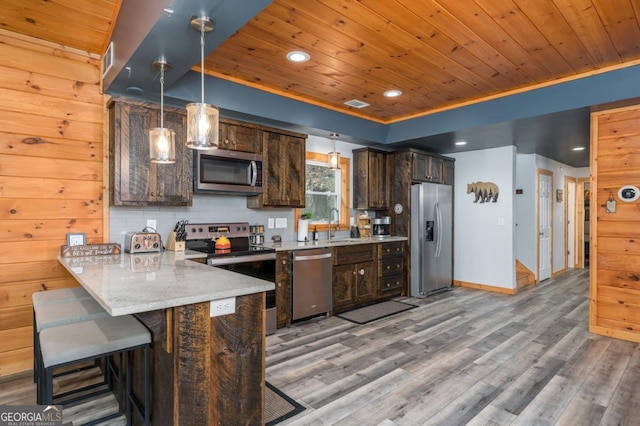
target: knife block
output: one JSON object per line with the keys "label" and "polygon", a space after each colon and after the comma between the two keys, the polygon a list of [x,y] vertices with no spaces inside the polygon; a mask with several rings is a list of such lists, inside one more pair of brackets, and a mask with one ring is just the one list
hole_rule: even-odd
{"label": "knife block", "polygon": [[185,251],[185,242],[183,241],[176,241],[176,232],[172,231],[169,236],[166,247],[167,250],[176,251]]}

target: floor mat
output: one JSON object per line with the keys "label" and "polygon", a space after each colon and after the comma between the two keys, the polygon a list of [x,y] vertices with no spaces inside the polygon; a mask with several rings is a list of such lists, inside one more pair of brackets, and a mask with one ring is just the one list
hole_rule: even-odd
{"label": "floor mat", "polygon": [[383,318],[411,309],[417,306],[415,305],[394,301],[386,301],[373,305],[340,314],[336,316],[358,324],[364,324]]}
{"label": "floor mat", "polygon": [[268,426],[274,425],[296,415],[306,409],[304,407],[278,389],[269,383],[265,381],[265,425]]}

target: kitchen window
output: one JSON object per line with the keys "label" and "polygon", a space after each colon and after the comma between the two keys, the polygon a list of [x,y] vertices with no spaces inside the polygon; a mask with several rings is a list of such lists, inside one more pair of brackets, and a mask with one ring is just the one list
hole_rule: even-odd
{"label": "kitchen window", "polygon": [[[350,190],[349,186],[350,162],[348,158],[341,157],[339,170],[330,170],[327,161],[327,154],[306,152],[306,196],[304,209],[296,209],[296,231],[297,229],[297,221],[302,213],[311,213],[311,220],[309,230],[311,231],[315,228],[319,231],[326,231],[328,227],[330,209],[336,207],[339,211],[339,222],[341,230],[349,230],[349,210]],[[333,220],[335,225],[335,212],[333,212]]]}

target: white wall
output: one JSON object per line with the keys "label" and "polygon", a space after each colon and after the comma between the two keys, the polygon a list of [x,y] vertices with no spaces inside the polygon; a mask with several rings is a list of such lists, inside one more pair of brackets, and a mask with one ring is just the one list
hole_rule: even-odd
{"label": "white wall", "polygon": [[[514,252],[515,222],[514,195],[516,147],[510,146],[494,149],[456,153],[447,155],[456,159],[455,169],[454,258],[454,280],[510,289],[515,288],[515,257]],[[500,193],[497,203],[473,203],[474,196],[467,193],[467,184],[478,181],[493,182],[498,185]]]}
{"label": "white wall", "polygon": [[516,259],[520,260],[526,267],[532,271],[536,272],[537,268],[537,243],[538,233],[536,227],[536,159],[534,154],[518,154],[516,157],[516,179],[515,190],[521,189],[523,193],[514,195],[516,213],[515,244]]}
{"label": "white wall", "polygon": [[[193,223],[224,222],[246,222],[265,225],[265,241],[269,242],[272,236],[278,234],[282,236],[283,241],[292,241],[296,239],[296,234],[294,230],[294,209],[286,208],[250,209],[246,207],[246,197],[241,195],[206,195],[196,194],[193,198],[193,205],[188,207],[170,207],[164,206],[142,207],[110,207],[110,242],[123,244],[125,233],[135,231],[141,231],[146,225],[148,219],[153,219],[157,221],[157,229],[165,242],[177,221],[186,219]],[[307,151],[326,153],[332,151],[332,141],[327,138],[309,136],[306,145]],[[336,140],[336,148],[343,157],[352,159],[352,150],[362,146]],[[266,229],[267,218],[286,218],[288,227],[281,229]],[[337,231],[337,237],[349,237],[348,230]],[[320,237],[325,238],[325,234]]]}

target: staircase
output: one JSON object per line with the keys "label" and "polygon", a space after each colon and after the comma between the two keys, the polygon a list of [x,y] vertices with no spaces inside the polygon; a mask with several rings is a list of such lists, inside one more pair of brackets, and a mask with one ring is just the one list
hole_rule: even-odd
{"label": "staircase", "polygon": [[523,264],[518,260],[516,260],[516,289],[529,285],[532,285],[536,284],[535,274],[530,270]]}

